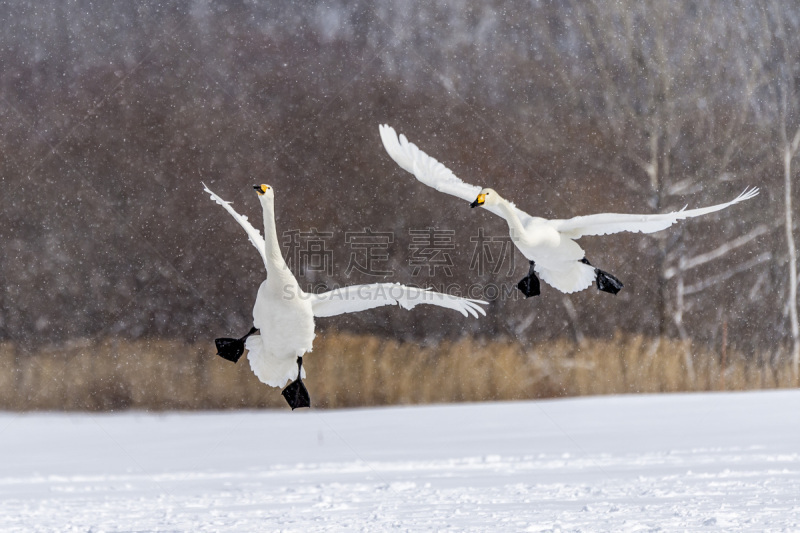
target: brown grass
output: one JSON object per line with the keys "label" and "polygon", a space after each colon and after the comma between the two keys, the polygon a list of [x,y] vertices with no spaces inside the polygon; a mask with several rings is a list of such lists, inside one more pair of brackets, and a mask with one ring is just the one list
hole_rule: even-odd
{"label": "brown grass", "polygon": [[[527,347],[512,341],[481,341],[469,338],[428,347],[365,335],[330,333],[318,335],[313,353],[306,357],[307,382],[315,407],[340,407],[397,404],[524,399],[601,394],[755,389],[793,386],[789,363],[767,364],[768,358],[747,358],[729,352],[724,370],[720,365],[720,354],[677,341],[620,334],[609,340],[593,339],[579,344],[563,341]],[[0,409],[33,410],[208,409],[286,407],[278,390],[261,384],[250,371],[245,357],[236,366],[215,356],[213,343],[190,344],[174,341],[76,341],[43,349],[35,354],[21,354],[12,344],[0,344]],[[686,369],[689,358],[694,371]]]}

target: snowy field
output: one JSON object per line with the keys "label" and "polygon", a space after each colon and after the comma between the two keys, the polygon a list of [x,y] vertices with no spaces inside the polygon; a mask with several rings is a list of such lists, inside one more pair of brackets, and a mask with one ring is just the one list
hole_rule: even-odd
{"label": "snowy field", "polygon": [[228,412],[176,414],[0,414],[0,531],[243,531],[681,531],[800,531],[800,391],[605,397],[528,402],[299,412]]}

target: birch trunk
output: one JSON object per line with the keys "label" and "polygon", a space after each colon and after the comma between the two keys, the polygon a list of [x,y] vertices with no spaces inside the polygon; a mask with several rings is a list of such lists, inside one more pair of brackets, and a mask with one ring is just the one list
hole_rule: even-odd
{"label": "birch trunk", "polygon": [[792,340],[792,365],[794,382],[798,382],[800,367],[800,326],[798,322],[797,295],[797,260],[795,243],[793,233],[791,162],[800,138],[800,129],[791,144],[786,144],[784,150],[784,193],[785,225],[789,263],[789,275],[788,306]]}

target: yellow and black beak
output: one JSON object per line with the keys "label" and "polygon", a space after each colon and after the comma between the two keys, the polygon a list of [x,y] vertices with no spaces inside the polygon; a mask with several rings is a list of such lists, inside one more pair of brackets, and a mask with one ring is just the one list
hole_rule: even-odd
{"label": "yellow and black beak", "polygon": [[480,193],[477,197],[475,201],[470,204],[470,207],[473,208],[483,205],[485,202],[485,193]]}
{"label": "yellow and black beak", "polygon": [[260,184],[262,185],[256,185],[252,187],[257,191],[258,195],[263,195],[265,194],[267,189],[270,187],[264,184]]}

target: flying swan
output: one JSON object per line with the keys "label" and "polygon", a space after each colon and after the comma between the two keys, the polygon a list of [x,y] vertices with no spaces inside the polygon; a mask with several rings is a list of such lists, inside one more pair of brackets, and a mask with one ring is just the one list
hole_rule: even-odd
{"label": "flying swan", "polygon": [[306,375],[302,365],[303,354],[311,351],[314,337],[314,317],[326,317],[396,304],[405,309],[411,309],[420,304],[430,304],[455,310],[466,316],[486,315],[481,305],[488,302],[462,298],[429,290],[405,286],[397,283],[383,283],[350,286],[319,294],[310,294],[303,291],[283,259],[278,241],[274,210],[274,191],[269,185],[254,186],[262,206],[265,237],[226,202],[204,185],[204,190],[243,227],[253,245],[262,256],[268,277],[260,285],[253,311],[253,328],[240,339],[222,338],[215,340],[219,356],[236,363],[247,348],[251,369],[262,382],[273,387],[280,387],[295,378],[282,392],[292,409],[310,406],[309,394],[301,379]]}
{"label": "flying swan", "polygon": [[530,263],[528,274],[516,286],[528,297],[540,295],[540,285],[537,274],[547,283],[564,293],[572,293],[586,289],[595,281],[599,290],[615,294],[624,286],[616,277],[592,266],[586,258],[584,250],[574,241],[582,236],[611,234],[625,231],[651,233],[665,229],[679,220],[698,216],[724,209],[732,205],[752,198],[760,192],[758,188],[746,189],[732,201],[704,208],[646,215],[605,213],[560,220],[551,220],[531,216],[517,208],[492,189],[470,185],[457,178],[452,171],[408,141],[404,135],[398,136],[394,129],[387,125],[380,125],[379,130],[383,144],[390,157],[402,168],[411,173],[421,182],[437,190],[470,202],[470,208],[480,206],[505,219],[509,227],[511,239]]}

